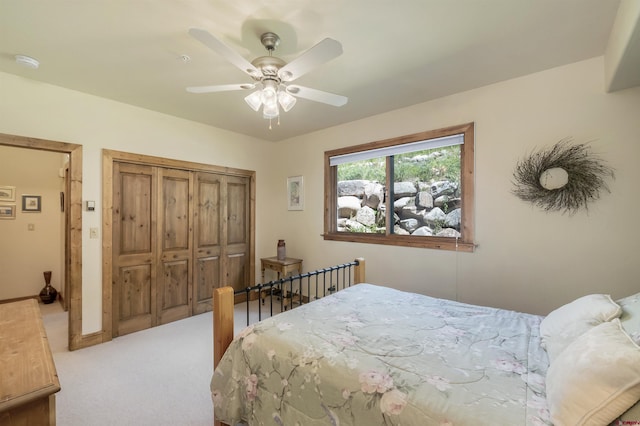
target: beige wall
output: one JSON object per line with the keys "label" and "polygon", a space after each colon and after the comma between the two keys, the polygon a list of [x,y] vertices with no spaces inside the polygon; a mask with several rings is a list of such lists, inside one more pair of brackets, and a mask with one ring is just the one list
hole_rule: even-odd
{"label": "beige wall", "polygon": [[[272,183],[273,188],[283,188],[286,176],[304,175],[306,196],[304,212],[286,211],[284,189],[274,195],[273,222],[280,224],[279,228],[263,230],[263,241],[287,240],[287,254],[304,258],[306,269],[325,266],[359,256],[367,258],[367,281],[436,296],[542,314],[578,296],[593,292],[604,292],[619,297],[640,291],[640,230],[633,219],[639,210],[638,186],[640,182],[640,87],[606,95],[603,86],[603,58],[597,58],[473,90],[279,143],[278,148],[291,154]],[[474,254],[432,250],[324,241],[320,235],[323,231],[323,153],[327,150],[472,121],[476,124],[475,162],[476,214],[475,224],[477,248]],[[590,142],[594,152],[601,154],[616,171],[616,179],[610,182],[611,193],[604,192],[600,200],[590,205],[588,212],[580,212],[572,216],[545,212],[529,205],[512,195],[512,175],[516,162],[537,148],[548,147],[567,136],[579,143]]]}
{"label": "beige wall", "polygon": [[[87,238],[89,227],[100,227],[101,174],[100,153],[102,148],[257,170],[257,215],[256,258],[274,255],[277,239],[286,239],[288,255],[304,258],[305,271],[362,256],[367,259],[367,281],[437,296],[543,314],[574,297],[591,292],[607,292],[617,297],[640,291],[640,247],[637,243],[640,232],[631,219],[640,207],[636,186],[640,181],[640,169],[636,164],[640,156],[640,119],[640,87],[605,95],[603,88],[603,58],[596,58],[410,107],[275,144],[104,99],[0,73],[0,132],[83,144],[83,198],[98,201],[96,213],[83,212],[83,333],[90,333],[101,328],[101,241]],[[323,229],[323,156],[324,150],[468,122],[476,122],[476,232],[478,247],[474,254],[432,250],[324,241],[321,236]],[[548,146],[565,137],[572,137],[578,142],[589,142],[616,170],[616,180],[610,183],[611,191],[585,211],[572,216],[542,212],[510,194],[512,173],[516,162],[534,149]],[[304,175],[305,211],[286,211],[286,176]]]}
{"label": "beige wall", "polygon": [[[52,271],[51,285],[62,291],[63,267],[63,253],[61,249],[64,245],[62,214],[60,207],[60,193],[63,180],[59,176],[59,170],[62,166],[64,157],[62,154],[0,146],[0,185],[16,186],[16,198],[14,203],[16,207],[16,220],[0,220],[0,300],[26,297],[38,295],[44,284],[43,271]],[[22,212],[21,205],[22,195],[41,195],[41,213]],[[31,224],[33,230],[28,229]]]}

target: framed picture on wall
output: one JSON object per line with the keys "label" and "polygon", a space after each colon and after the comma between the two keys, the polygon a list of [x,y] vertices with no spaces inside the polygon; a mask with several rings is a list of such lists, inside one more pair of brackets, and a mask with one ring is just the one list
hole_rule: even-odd
{"label": "framed picture on wall", "polygon": [[14,205],[0,205],[0,219],[15,219],[16,206]]}
{"label": "framed picture on wall", "polygon": [[304,197],[303,176],[295,176],[287,178],[287,194],[288,210],[303,210],[304,206]]}
{"label": "framed picture on wall", "polygon": [[15,201],[15,187],[13,186],[0,186],[0,202]]}
{"label": "framed picture on wall", "polygon": [[22,195],[22,212],[41,212],[41,196],[31,195]]}

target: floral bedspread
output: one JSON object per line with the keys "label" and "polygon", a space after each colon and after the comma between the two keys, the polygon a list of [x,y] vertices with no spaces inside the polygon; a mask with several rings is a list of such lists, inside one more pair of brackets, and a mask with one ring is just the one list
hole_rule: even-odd
{"label": "floral bedspread", "polygon": [[548,361],[546,353],[540,346],[538,330],[542,317],[510,311],[471,305],[409,293],[368,284],[360,284],[249,326],[234,339],[213,375],[211,388],[215,417],[229,424],[305,426],[322,425],[538,425],[549,424],[544,382]]}

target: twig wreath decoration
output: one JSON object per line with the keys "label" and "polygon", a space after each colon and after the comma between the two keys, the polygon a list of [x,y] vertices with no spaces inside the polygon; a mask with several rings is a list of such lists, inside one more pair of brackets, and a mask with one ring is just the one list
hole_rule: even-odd
{"label": "twig wreath decoration", "polygon": [[[613,169],[609,167],[599,158],[590,152],[587,144],[571,144],[571,139],[564,139],[555,144],[552,148],[533,153],[517,164],[513,174],[515,188],[512,192],[521,199],[531,203],[547,211],[561,211],[573,214],[582,208],[588,210],[588,202],[599,199],[601,189],[611,192],[604,179],[608,177],[615,178]],[[546,174],[551,171],[566,171],[566,181],[558,185],[545,185]]]}

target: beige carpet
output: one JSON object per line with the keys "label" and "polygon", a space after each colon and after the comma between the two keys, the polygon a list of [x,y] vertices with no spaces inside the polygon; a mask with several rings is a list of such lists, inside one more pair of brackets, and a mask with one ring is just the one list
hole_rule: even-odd
{"label": "beige carpet", "polygon": [[127,425],[212,425],[213,412],[208,385],[212,374],[212,313],[207,313],[117,338],[110,342],[71,352],[67,350],[67,325],[68,317],[59,304],[55,303],[50,305],[40,305],[62,390],[56,394],[57,410],[57,422],[58,426]]}

